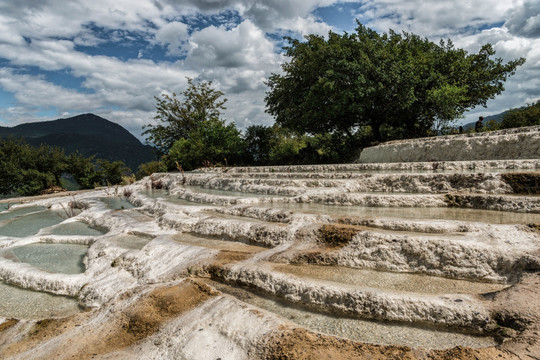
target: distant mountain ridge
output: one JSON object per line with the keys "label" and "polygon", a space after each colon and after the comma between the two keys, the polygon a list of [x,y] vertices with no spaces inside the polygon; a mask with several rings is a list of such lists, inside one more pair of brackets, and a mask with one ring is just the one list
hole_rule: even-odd
{"label": "distant mountain ridge", "polygon": [[15,137],[23,137],[25,141],[34,146],[38,146],[42,144],[61,147],[68,154],[78,151],[83,155],[88,157],[94,155],[98,158],[114,161],[122,161],[135,172],[140,164],[154,160],[155,156],[151,146],[144,145],[134,136],[120,125],[90,113],[69,118],[33,123],[26,123],[11,127],[0,127],[0,138]]}

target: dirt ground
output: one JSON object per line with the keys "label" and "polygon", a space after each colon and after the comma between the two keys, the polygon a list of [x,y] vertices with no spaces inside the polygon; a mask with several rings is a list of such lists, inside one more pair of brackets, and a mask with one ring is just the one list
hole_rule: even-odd
{"label": "dirt ground", "polygon": [[271,360],[323,360],[327,359],[338,360],[388,360],[392,359],[399,360],[425,359],[436,360],[450,359],[461,360],[479,360],[498,359],[502,360],[519,359],[519,357],[503,349],[493,348],[475,349],[460,347],[448,350],[429,351],[422,349],[414,349],[404,346],[386,346],[365,344],[314,333],[302,328],[294,328],[290,329],[284,328],[281,332],[274,334],[261,348],[257,356],[262,359]]}
{"label": "dirt ground", "polygon": [[[217,293],[206,286],[192,282],[187,281],[178,285],[158,288],[143,296],[121,311],[117,311],[118,306],[109,310],[108,318],[105,322],[99,312],[86,312],[67,318],[38,321],[27,331],[25,335],[13,342],[5,340],[10,336],[10,329],[15,330],[16,324],[10,323],[4,330],[0,329],[0,358],[5,359],[15,355],[23,353],[37,346],[47,343],[41,356],[32,353],[32,359],[86,359],[99,358],[103,356],[128,347],[158,331],[163,323],[194,308]],[[128,300],[131,294],[123,294],[124,300]]]}

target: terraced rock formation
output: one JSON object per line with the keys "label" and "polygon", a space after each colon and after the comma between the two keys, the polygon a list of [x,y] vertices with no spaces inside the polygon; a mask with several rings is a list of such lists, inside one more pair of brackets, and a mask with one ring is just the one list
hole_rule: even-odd
{"label": "terraced rock formation", "polygon": [[489,132],[441,136],[426,138],[401,140],[388,142],[371,148],[363,149],[358,162],[367,163],[396,162],[433,161],[499,160],[530,159],[536,159],[540,157],[540,126],[531,126],[529,127],[515,128]]}
{"label": "terraced rock formation", "polygon": [[[36,314],[17,303],[0,311],[0,357],[12,359],[86,358],[221,359],[382,359],[386,358],[423,359],[535,359],[540,353],[540,199],[538,195],[540,160],[498,160],[469,162],[369,163],[334,165],[208,169],[186,174],[156,174],[126,188],[101,190],[64,197],[50,197],[12,205],[0,215],[0,295],[26,289],[63,296],[67,302],[74,300],[86,310],[79,312],[68,306],[64,317],[52,308]],[[36,251],[36,246],[43,244],[86,244],[82,273],[70,273],[47,264],[45,251]],[[68,208],[73,213],[55,222],[48,220],[54,213],[65,215]],[[31,230],[26,224],[40,221],[43,226]]]}

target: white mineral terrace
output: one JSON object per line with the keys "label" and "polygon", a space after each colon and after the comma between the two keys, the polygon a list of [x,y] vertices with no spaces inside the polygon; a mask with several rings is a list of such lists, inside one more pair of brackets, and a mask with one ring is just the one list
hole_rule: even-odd
{"label": "white mineral terrace", "polygon": [[90,309],[87,322],[11,357],[22,359],[52,356],[60,344],[110,322],[112,317],[159,287],[186,284],[192,280],[218,290],[217,295],[161,325],[159,331],[139,340],[133,347],[108,354],[114,358],[131,358],[136,354],[155,359],[249,359],[267,335],[285,327],[302,326],[313,331],[361,342],[439,349],[466,346],[478,348],[495,345],[496,312],[488,294],[511,290],[524,273],[540,271],[540,236],[531,224],[540,224],[540,197],[518,192],[505,173],[538,176],[539,160],[498,161],[330,165],[215,169],[183,174],[155,174],[125,188],[100,190],[48,198],[10,200],[9,209],[0,212],[0,323],[12,317],[22,320],[0,337],[0,347],[25,333],[35,320],[72,315],[82,308]]}

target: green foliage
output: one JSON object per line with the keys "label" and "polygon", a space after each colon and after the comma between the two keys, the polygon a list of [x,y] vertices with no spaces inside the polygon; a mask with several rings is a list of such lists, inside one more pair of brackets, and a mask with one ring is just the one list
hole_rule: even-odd
{"label": "green foliage", "polygon": [[513,109],[504,114],[503,119],[500,125],[501,129],[536,125],[540,125],[540,101],[527,106],[517,109]]}
{"label": "green foliage", "polygon": [[62,186],[62,174],[71,174],[81,189],[93,188],[95,183],[102,185],[120,183],[123,176],[129,171],[121,161],[111,162],[104,160],[97,160],[97,165],[93,163],[93,158],[84,158],[81,154],[77,153],[66,156],[61,148],[44,145],[33,147],[19,139],[9,139],[0,142],[0,194],[7,195],[19,194],[23,196],[40,194],[45,190],[53,186]]}
{"label": "green foliage", "polygon": [[96,170],[100,177],[100,184],[104,186],[107,185],[114,185],[122,183],[123,176],[128,175],[132,171],[121,161],[116,161],[112,162],[107,160],[102,159],[98,159],[97,162],[97,170]]}
{"label": "green foliage", "polygon": [[269,156],[271,164],[295,164],[300,163],[300,151],[307,146],[305,139],[292,133],[286,129],[278,127],[274,127],[275,134],[271,142],[271,148]]}
{"label": "green foliage", "polygon": [[168,159],[171,164],[178,162],[184,170],[192,170],[202,166],[206,163],[211,164],[231,165],[241,163],[244,157],[245,145],[234,123],[226,125],[224,121],[217,119],[210,119],[205,121],[199,126],[190,132],[187,138],[182,138],[175,142],[168,154]]}
{"label": "green foliage", "polygon": [[67,161],[68,167],[67,172],[71,174],[75,180],[79,185],[81,189],[89,189],[94,188],[94,184],[101,183],[101,174],[98,173],[95,166],[93,157],[89,158],[84,157],[79,153],[77,152],[72,154],[67,157]]}
{"label": "green foliage", "polygon": [[165,163],[161,161],[154,161],[150,162],[144,163],[140,165],[136,174],[136,179],[139,180],[146,176],[149,176],[154,173],[165,172],[167,171],[167,167]]}
{"label": "green foliage", "polygon": [[142,135],[148,135],[147,141],[155,146],[161,155],[167,154],[175,142],[180,139],[188,139],[191,132],[198,128],[201,124],[207,121],[220,119],[221,110],[225,109],[224,105],[228,99],[222,99],[223,93],[212,88],[212,82],[204,82],[195,84],[192,79],[188,78],[188,87],[182,94],[183,99],[179,100],[174,92],[171,96],[163,94],[161,98],[155,97],[157,102],[156,107],[156,116],[153,118],[157,121],[156,125],[150,124],[143,127],[145,130]]}
{"label": "green foliage", "polygon": [[277,124],[301,133],[338,135],[351,144],[360,142],[365,130],[369,127],[375,140],[379,141],[386,137],[397,138],[426,136],[433,127],[442,128],[469,109],[486,103],[504,90],[503,84],[508,76],[514,74],[516,67],[524,63],[524,58],[503,64],[501,59],[490,59],[495,53],[491,45],[484,45],[478,54],[469,54],[461,49],[455,49],[451,41],[436,44],[413,34],[391,32],[380,34],[359,24],[355,33],[342,35],[330,32],[327,39],[321,36],[307,35],[304,41],[288,38],[290,45],[284,48],[286,54],[291,60],[283,65],[283,75],[273,74],[267,83],[270,89],[266,96],[267,112],[275,116]]}
{"label": "green foliage", "polygon": [[246,146],[247,160],[250,164],[257,165],[268,165],[270,161],[271,142],[274,136],[274,132],[273,128],[262,125],[252,125],[245,130],[244,139]]}
{"label": "green foliage", "polygon": [[[256,165],[280,165],[303,164],[337,163],[351,161],[358,156],[358,147],[350,147],[348,142],[342,137],[335,134],[324,133],[311,136],[305,135],[299,135],[277,125],[270,127],[259,125],[255,125],[248,128],[244,136],[244,140],[246,144],[246,161],[251,164]],[[359,135],[362,139],[362,132],[358,131]]]}
{"label": "green foliage", "polygon": [[0,142],[0,194],[34,195],[54,185],[59,185],[61,175],[66,167],[63,150],[56,148],[43,145],[38,148],[34,148],[19,139],[9,139]]}

